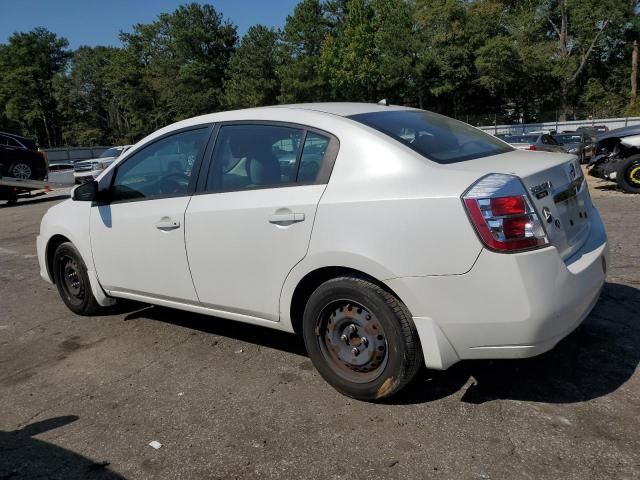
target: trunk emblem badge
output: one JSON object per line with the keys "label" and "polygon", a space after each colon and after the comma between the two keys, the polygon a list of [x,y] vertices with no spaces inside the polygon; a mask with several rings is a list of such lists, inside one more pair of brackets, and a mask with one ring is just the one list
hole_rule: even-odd
{"label": "trunk emblem badge", "polygon": [[544,182],[544,183],[531,187],[530,191],[537,199],[541,199],[549,195],[549,191],[552,190],[552,183],[549,181]]}
{"label": "trunk emblem badge", "polygon": [[548,207],[544,207],[542,212],[546,222],[550,224],[553,220],[553,216],[549,208]]}

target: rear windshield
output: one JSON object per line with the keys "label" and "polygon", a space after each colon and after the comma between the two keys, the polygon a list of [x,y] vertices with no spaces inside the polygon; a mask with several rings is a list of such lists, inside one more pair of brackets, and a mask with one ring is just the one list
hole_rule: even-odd
{"label": "rear windshield", "polygon": [[576,135],[570,134],[568,135],[555,135],[554,137],[558,142],[563,143],[581,143],[582,139],[581,135]]}
{"label": "rear windshield", "polygon": [[123,151],[123,147],[112,147],[103,152],[99,157],[100,158],[118,157],[121,153]]}
{"label": "rear windshield", "polygon": [[514,136],[509,136],[504,139],[506,142],[511,143],[536,143],[538,139],[538,135],[518,135]]}
{"label": "rear windshield", "polygon": [[509,152],[513,149],[494,137],[464,123],[435,113],[419,110],[402,110],[398,111],[376,112],[353,115],[349,118],[371,127],[396,139],[432,161],[445,164],[470,160]]}

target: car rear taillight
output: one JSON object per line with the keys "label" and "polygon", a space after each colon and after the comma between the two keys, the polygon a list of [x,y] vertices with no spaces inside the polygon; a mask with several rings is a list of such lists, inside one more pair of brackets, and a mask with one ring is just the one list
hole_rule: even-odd
{"label": "car rear taillight", "polygon": [[529,145],[526,149],[526,150],[533,151],[537,151],[537,147],[534,145]]}
{"label": "car rear taillight", "polygon": [[525,189],[520,180],[515,176],[502,174],[490,174],[477,182],[463,195],[462,199],[471,221],[485,246],[495,251],[506,252],[514,252],[533,249],[545,246],[549,244],[544,228],[528,197]]}

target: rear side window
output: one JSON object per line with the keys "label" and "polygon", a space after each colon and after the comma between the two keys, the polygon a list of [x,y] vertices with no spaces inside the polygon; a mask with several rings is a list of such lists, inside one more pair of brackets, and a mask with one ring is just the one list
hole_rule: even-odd
{"label": "rear side window", "polygon": [[534,135],[515,135],[513,136],[509,136],[504,139],[506,142],[511,143],[536,143],[538,139],[538,137]]}
{"label": "rear side window", "polygon": [[430,160],[444,164],[460,162],[509,152],[514,149],[494,137],[464,123],[441,115],[425,111],[402,110],[396,111],[377,112],[353,115],[349,118],[378,130],[392,137],[411,148]]}
{"label": "rear side window", "polygon": [[303,183],[313,183],[317,178],[326,152],[330,142],[329,138],[313,132],[306,132],[303,128],[275,125],[245,124],[223,125],[218,133],[213,154],[212,167],[207,178],[206,191],[226,191],[245,190],[268,187],[272,188]]}
{"label": "rear side window", "polygon": [[303,183],[314,182],[317,177],[330,140],[326,137],[313,132],[308,132],[305,141],[300,161],[297,179],[298,183]]}

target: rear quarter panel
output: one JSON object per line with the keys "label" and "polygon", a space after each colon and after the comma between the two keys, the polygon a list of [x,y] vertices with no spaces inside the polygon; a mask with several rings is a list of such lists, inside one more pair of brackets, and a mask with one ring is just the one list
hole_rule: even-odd
{"label": "rear quarter panel", "polygon": [[309,272],[326,266],[339,266],[359,270],[381,281],[399,277],[461,274],[469,271],[480,253],[482,247],[465,213],[460,196],[477,178],[477,174],[463,170],[452,171],[446,166],[431,162],[399,143],[367,127],[346,127],[335,133],[340,140],[340,150],[329,182],[318,208],[307,255],[291,272],[284,286],[281,305],[281,319],[290,321],[288,308],[295,286]]}

